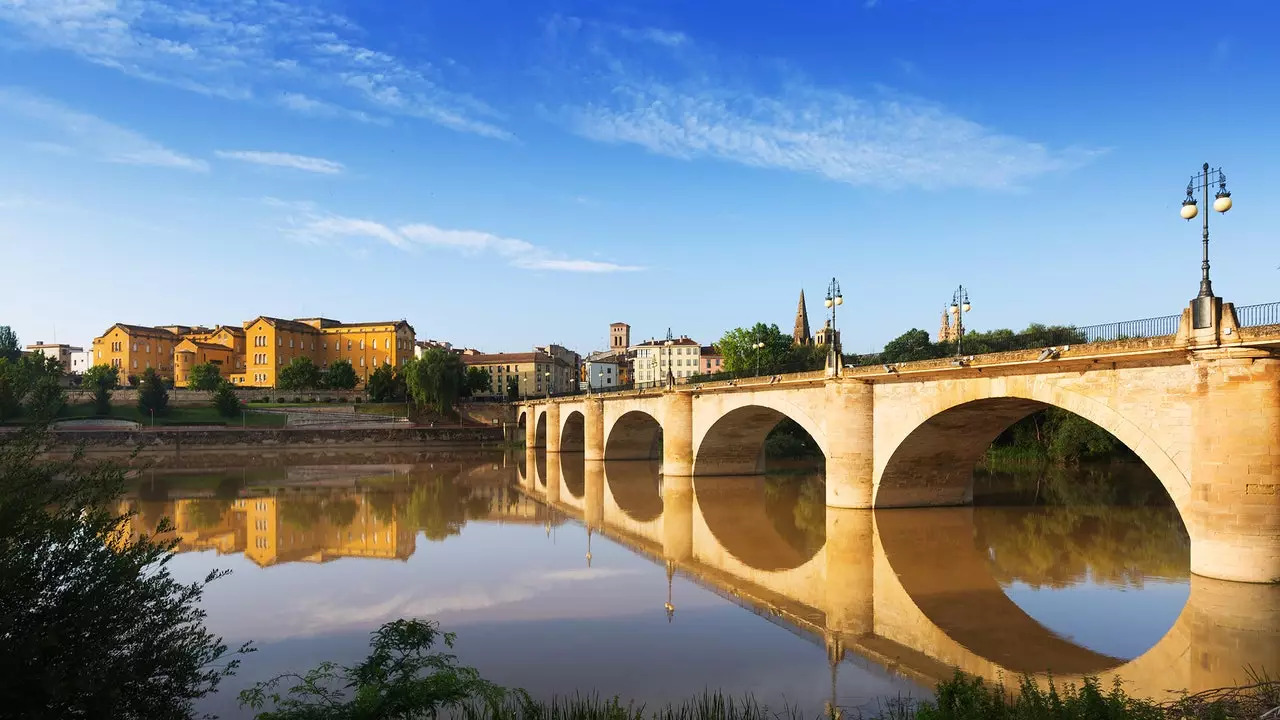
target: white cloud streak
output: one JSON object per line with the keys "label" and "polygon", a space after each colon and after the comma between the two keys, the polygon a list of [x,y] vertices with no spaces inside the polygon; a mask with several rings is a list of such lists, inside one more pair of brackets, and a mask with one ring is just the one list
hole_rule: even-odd
{"label": "white cloud streak", "polygon": [[221,158],[241,161],[261,165],[294,169],[313,173],[333,175],[340,174],[345,171],[345,167],[342,163],[321,158],[307,156],[281,152],[263,151],[231,151],[217,150],[214,154]]}
{"label": "white cloud streak", "polygon": [[136,132],[89,114],[70,109],[53,100],[33,94],[21,89],[0,87],[0,112],[6,112],[40,122],[46,129],[57,131],[61,135],[59,143],[43,142],[45,149],[56,149],[63,154],[84,154],[106,162],[130,165],[151,166],[201,172],[208,171],[208,164],[203,160],[193,158],[166,147]]}
{"label": "white cloud streak", "polygon": [[[633,34],[602,26],[560,21],[553,40],[564,45],[579,44],[589,61],[565,64],[604,69],[598,83],[585,76],[565,86],[587,89],[562,103],[551,115],[578,135],[601,143],[638,145],[654,153],[680,159],[713,158],[748,166],[802,172],[858,186],[943,188],[950,187],[1010,188],[1047,173],[1075,169],[1089,163],[1101,151],[1070,148],[1060,150],[988,128],[927,101],[881,93],[865,99],[837,89],[821,88],[793,75],[767,92],[716,69],[716,60],[683,39],[678,53],[663,49],[663,56],[646,63]],[[626,61],[608,48],[621,42],[632,42]],[[661,73],[652,68],[677,66],[678,70]]]}
{"label": "white cloud streak", "polygon": [[448,229],[425,223],[412,223],[395,226],[368,219],[347,217],[325,212],[308,202],[289,202],[267,197],[264,201],[267,205],[290,211],[283,232],[294,239],[313,244],[324,244],[345,239],[373,239],[406,251],[414,251],[425,248],[449,250],[467,255],[490,253],[506,260],[511,266],[532,270],[583,273],[606,273],[640,271],[642,267],[610,262],[559,257],[547,249],[521,239],[509,238],[478,230]]}
{"label": "white cloud streak", "polygon": [[[497,113],[468,94],[446,89],[445,69],[425,62],[414,62],[359,44],[360,29],[345,17],[319,9],[312,0],[208,0],[198,3],[175,0],[0,0],[0,25],[10,24],[31,46],[63,50],[94,63],[149,81],[162,83],[203,94],[239,100],[260,99],[300,113],[320,117],[345,117],[364,122],[387,122],[368,111],[346,107],[346,103],[360,103],[377,113],[423,119],[454,130],[507,140],[514,137],[496,123]],[[317,92],[341,99],[316,97]]]}

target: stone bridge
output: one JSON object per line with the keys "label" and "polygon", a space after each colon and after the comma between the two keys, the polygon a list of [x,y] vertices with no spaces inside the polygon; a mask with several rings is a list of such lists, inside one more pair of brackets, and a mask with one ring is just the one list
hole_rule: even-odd
{"label": "stone bridge", "polygon": [[581,521],[591,533],[603,535],[667,566],[670,613],[681,601],[671,597],[671,577],[677,573],[826,646],[834,669],[846,652],[856,654],[929,685],[950,677],[955,667],[995,682],[1014,683],[1026,672],[1043,684],[1049,671],[1057,683],[1081,681],[1084,676],[1121,677],[1130,693],[1164,700],[1183,690],[1196,691],[1246,683],[1248,668],[1280,668],[1280,586],[1229,582],[1191,575],[1189,599],[1170,629],[1149,650],[1129,660],[1112,657],[1072,643],[1037,622],[1008,598],[992,574],[986,551],[974,540],[973,508],[867,510],[825,507],[823,542],[807,547],[786,536],[767,515],[763,480],[758,476],[659,477],[654,461],[584,461],[579,453],[545,454],[530,449],[517,475],[524,491],[557,511]]}
{"label": "stone bridge", "polygon": [[950,359],[799,374],[536,401],[517,406],[518,422],[525,427],[527,448],[546,448],[550,454],[581,451],[586,461],[659,459],[664,477],[743,476],[764,472],[764,439],[784,416],[804,427],[826,457],[826,504],[832,508],[867,509],[965,505],[972,499],[972,469],[994,439],[1014,422],[1046,406],[1070,410],[1109,431],[1150,466],[1174,501],[1191,536],[1191,572],[1220,580],[1280,582],[1280,326],[1239,327],[1232,304],[1219,304],[1211,327],[1193,329],[1190,308],[1184,311],[1177,335]]}

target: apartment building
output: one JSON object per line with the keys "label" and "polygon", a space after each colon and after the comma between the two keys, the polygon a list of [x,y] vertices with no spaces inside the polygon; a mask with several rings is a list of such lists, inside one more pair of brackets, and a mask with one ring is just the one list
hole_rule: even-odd
{"label": "apartment building", "polygon": [[632,364],[635,383],[642,386],[665,383],[669,375],[677,381],[699,374],[701,348],[700,344],[686,336],[670,339],[653,339],[641,343],[629,349],[635,355]]}
{"label": "apartment building", "polygon": [[476,397],[505,398],[514,395],[518,397],[531,397],[570,392],[576,389],[575,368],[562,359],[540,351],[525,353],[504,353],[461,355],[464,366],[486,369],[490,375],[490,386],[487,391],[478,392]]}

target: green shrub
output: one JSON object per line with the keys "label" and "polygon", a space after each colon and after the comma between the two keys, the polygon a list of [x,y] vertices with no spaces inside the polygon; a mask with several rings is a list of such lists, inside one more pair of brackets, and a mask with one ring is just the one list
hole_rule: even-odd
{"label": "green shrub", "polygon": [[214,406],[220,415],[224,417],[231,418],[241,413],[241,404],[234,391],[233,387],[230,383],[224,382],[214,391],[213,400]]}

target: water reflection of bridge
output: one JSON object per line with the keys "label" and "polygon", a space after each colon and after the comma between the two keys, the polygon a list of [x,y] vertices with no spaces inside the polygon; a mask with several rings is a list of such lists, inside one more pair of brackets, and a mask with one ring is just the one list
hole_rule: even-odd
{"label": "water reflection of bridge", "polygon": [[522,489],[557,510],[581,520],[590,533],[599,533],[667,566],[669,578],[677,572],[822,642],[835,658],[851,652],[930,684],[949,676],[955,667],[993,681],[1049,672],[1060,681],[1078,681],[1083,676],[1122,677],[1130,691],[1154,698],[1245,682],[1247,667],[1280,669],[1280,587],[1227,582],[1190,574],[1190,598],[1169,631],[1144,654],[1127,661],[1087,649],[1062,638],[1038,623],[1011,601],[993,577],[986,554],[974,544],[973,508],[866,510],[823,508],[823,541],[786,535],[766,510],[766,487],[762,477],[661,477],[653,462],[584,462],[580,454],[539,454],[529,451],[518,473]]}

